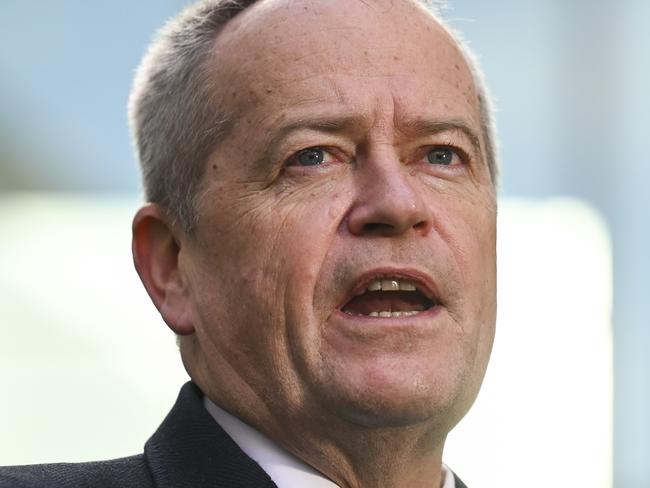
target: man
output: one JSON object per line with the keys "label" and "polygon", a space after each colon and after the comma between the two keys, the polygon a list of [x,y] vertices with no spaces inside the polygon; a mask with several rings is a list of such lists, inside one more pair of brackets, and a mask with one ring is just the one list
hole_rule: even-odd
{"label": "man", "polygon": [[131,100],[131,114],[149,203],[139,210],[133,222],[133,251],[136,268],[157,309],[178,337],[183,362],[193,382],[182,389],[178,402],[139,456],[100,463],[9,468],[0,474],[0,486],[311,487],[464,487],[441,462],[445,438],[476,398],[490,354],[495,324],[495,159],[485,91],[464,49],[442,24],[416,0],[264,0],[243,2],[212,0],[197,3],[164,30],[141,66]]}

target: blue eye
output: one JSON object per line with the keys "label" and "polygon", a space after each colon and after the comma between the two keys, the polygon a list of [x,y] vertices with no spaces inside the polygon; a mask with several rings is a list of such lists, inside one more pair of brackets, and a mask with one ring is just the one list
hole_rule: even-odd
{"label": "blue eye", "polygon": [[298,163],[303,166],[314,166],[319,165],[323,163],[325,159],[325,151],[321,148],[316,147],[314,148],[309,148],[301,151],[297,154],[295,158]]}
{"label": "blue eye", "polygon": [[446,147],[437,147],[430,150],[427,154],[427,158],[429,163],[439,165],[450,165],[453,161],[455,153],[453,149]]}

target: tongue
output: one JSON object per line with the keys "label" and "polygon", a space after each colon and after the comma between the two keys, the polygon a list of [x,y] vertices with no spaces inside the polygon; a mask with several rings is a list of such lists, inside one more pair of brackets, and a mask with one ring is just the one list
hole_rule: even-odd
{"label": "tongue", "polygon": [[388,292],[376,291],[369,291],[361,295],[356,297],[349,301],[342,309],[344,312],[356,315],[368,315],[373,312],[390,311],[394,312],[399,311],[422,311],[427,309],[431,306],[431,302],[419,292],[415,291],[392,291]]}

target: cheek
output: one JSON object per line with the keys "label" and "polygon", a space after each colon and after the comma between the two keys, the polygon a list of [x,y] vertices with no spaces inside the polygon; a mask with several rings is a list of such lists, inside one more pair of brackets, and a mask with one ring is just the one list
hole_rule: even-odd
{"label": "cheek", "polygon": [[447,242],[456,267],[457,289],[448,312],[460,326],[463,332],[459,339],[462,351],[464,374],[468,383],[466,391],[470,393],[478,390],[488,362],[494,337],[496,316],[496,209],[493,199],[487,198],[468,199],[462,195],[456,195],[448,201],[443,218],[446,225],[441,224],[443,237]]}
{"label": "cheek", "polygon": [[220,270],[219,281],[229,295],[240,304],[242,300],[235,295],[242,293],[251,299],[253,306],[257,306],[274,315],[284,313],[285,301],[291,306],[312,298],[318,274],[346,207],[344,195],[322,185],[311,188],[307,186],[293,191],[260,191],[252,193],[226,205],[225,191],[221,199],[212,203],[212,208],[220,208],[221,212],[214,212],[214,217],[206,222],[207,231],[205,248],[211,249],[203,266],[207,280],[211,278],[212,269]]}
{"label": "cheek", "polygon": [[470,343],[476,363],[476,371],[484,371],[490,354],[495,330],[496,309],[496,213],[493,207],[484,207],[481,212],[474,208],[467,218],[463,222],[462,232],[465,237],[467,253],[463,262],[462,275],[466,292],[465,299],[466,322],[469,333],[467,339]]}
{"label": "cheek", "polygon": [[283,192],[268,199],[268,206],[251,217],[251,224],[259,228],[258,236],[268,241],[271,261],[279,258],[287,260],[282,267],[291,273],[307,270],[315,272],[320,268],[339,226],[348,204],[345,193],[335,190],[333,181],[326,184],[320,181],[312,185],[307,185],[288,194]]}
{"label": "cheek", "polygon": [[496,209],[493,198],[485,197],[479,198],[473,195],[448,193],[436,211],[436,230],[447,244],[456,269],[458,283],[456,296],[459,306],[454,312],[460,320],[473,322],[494,314],[496,295]]}

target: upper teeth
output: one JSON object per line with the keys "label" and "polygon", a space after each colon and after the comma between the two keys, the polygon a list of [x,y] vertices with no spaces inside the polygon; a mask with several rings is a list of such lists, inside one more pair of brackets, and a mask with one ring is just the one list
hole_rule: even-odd
{"label": "upper teeth", "polygon": [[368,285],[366,290],[361,290],[361,294],[367,291],[416,291],[417,288],[413,282],[405,280],[393,279],[380,279],[374,280]]}

